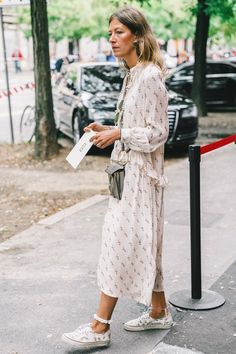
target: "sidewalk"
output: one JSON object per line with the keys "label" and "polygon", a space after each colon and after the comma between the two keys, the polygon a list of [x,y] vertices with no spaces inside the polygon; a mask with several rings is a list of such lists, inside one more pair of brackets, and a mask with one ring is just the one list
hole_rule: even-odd
{"label": "sidewalk", "polygon": [[[108,199],[103,196],[97,196],[46,219],[8,240],[0,245],[0,354],[54,354],[77,353],[60,341],[61,334],[66,331],[74,330],[79,324],[90,321],[96,309],[99,292],[96,283],[96,268],[100,250],[101,229]],[[103,353],[120,354],[146,354],[151,352],[161,354],[185,354],[201,352],[205,354],[233,354],[236,350],[235,304],[236,296],[235,262],[236,258],[236,225],[235,221],[236,203],[236,145],[231,145],[203,156],[201,164],[202,226],[202,256],[203,290],[211,287],[226,297],[226,304],[219,309],[201,312],[180,312],[171,306],[171,310],[176,324],[170,331],[152,331],[140,333],[130,333],[123,330],[122,323],[139,315],[144,307],[124,298],[120,299],[114,314],[112,328],[112,345]],[[166,192],[165,217],[164,266],[166,290],[167,296],[176,291],[190,288],[189,195],[188,161],[184,160],[166,168],[166,173],[170,182]],[[92,353],[101,352],[97,350]]]}

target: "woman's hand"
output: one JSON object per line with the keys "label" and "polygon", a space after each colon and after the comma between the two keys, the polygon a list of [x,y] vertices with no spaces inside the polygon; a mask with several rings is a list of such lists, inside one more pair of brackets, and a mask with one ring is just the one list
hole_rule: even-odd
{"label": "woman's hand", "polygon": [[[120,139],[120,128],[116,128],[114,129],[107,129],[100,131],[98,131],[96,135],[95,135],[90,139],[94,144],[95,145],[100,148],[103,149],[114,143],[115,141]],[[93,122],[92,124],[94,124]]]}
{"label": "woman's hand", "polygon": [[92,130],[96,132],[99,132],[104,131],[108,129],[107,126],[105,126],[94,122],[88,125],[88,126],[84,128],[85,133],[86,132],[90,130]]}

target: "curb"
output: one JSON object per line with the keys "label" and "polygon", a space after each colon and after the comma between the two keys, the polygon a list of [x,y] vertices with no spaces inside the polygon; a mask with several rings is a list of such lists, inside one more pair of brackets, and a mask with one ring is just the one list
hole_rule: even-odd
{"label": "curb", "polygon": [[78,203],[70,207],[64,209],[50,216],[39,221],[37,224],[44,225],[52,225],[62,220],[67,217],[72,215],[77,212],[87,208],[105,200],[109,198],[109,196],[103,195],[96,195],[92,197]]}

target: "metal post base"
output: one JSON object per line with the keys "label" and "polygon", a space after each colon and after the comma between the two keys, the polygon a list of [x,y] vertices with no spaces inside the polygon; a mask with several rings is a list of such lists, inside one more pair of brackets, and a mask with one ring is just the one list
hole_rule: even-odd
{"label": "metal post base", "polygon": [[169,297],[169,301],[173,306],[178,307],[182,309],[197,310],[208,310],[217,308],[221,306],[225,303],[225,298],[216,292],[208,290],[203,290],[202,293],[202,298],[200,299],[192,299],[191,296],[191,291],[189,290],[183,290],[173,294]]}

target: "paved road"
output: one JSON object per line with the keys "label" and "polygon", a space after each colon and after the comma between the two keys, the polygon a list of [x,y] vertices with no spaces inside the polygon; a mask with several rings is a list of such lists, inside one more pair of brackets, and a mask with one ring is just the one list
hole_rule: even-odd
{"label": "paved road", "polygon": [[[17,93],[13,93],[10,97],[11,97],[11,102],[13,122],[13,126],[15,141],[16,143],[20,141],[19,127],[21,115],[25,106],[29,104],[34,106],[34,89],[24,89],[26,90]],[[0,143],[11,143],[10,117],[9,116],[8,101],[5,97],[0,99]],[[33,71],[26,71],[16,75],[12,72],[9,73],[10,89],[16,87],[23,86],[28,83],[34,81],[33,75]],[[2,90],[6,91],[6,87],[4,74],[5,73],[1,72],[0,83],[0,94]]]}

